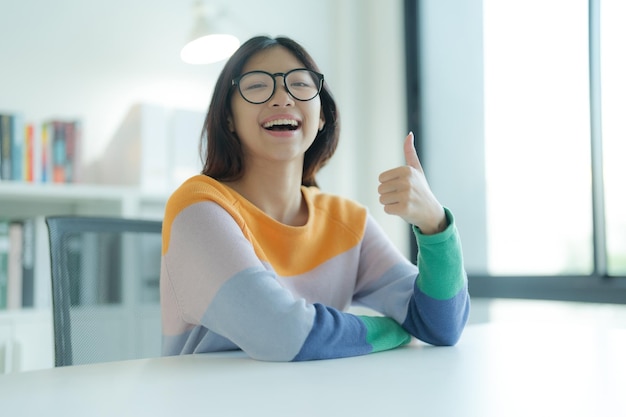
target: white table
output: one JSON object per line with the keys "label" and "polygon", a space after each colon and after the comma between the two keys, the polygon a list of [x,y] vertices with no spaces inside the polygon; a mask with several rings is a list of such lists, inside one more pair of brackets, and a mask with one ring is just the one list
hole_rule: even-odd
{"label": "white table", "polygon": [[626,416],[626,330],[597,326],[559,326],[516,323],[512,325],[491,324],[469,326],[456,347],[433,347],[416,342],[401,349],[353,358],[299,363],[270,363],[251,360],[239,352],[148,359],[51,369],[0,376],[0,416],[290,416],[390,416],[456,416],[505,417],[516,416]]}

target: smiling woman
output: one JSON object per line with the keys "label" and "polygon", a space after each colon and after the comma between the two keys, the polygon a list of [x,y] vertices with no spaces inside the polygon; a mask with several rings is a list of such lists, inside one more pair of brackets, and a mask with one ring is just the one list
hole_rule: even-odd
{"label": "smiling woman", "polygon": [[[385,211],[411,223],[421,250],[417,262],[422,272],[403,256],[364,207],[352,200],[323,192],[317,187],[316,173],[333,156],[339,137],[339,113],[334,99],[318,67],[303,47],[289,38],[257,36],[246,42],[228,61],[218,79],[202,131],[207,153],[203,172],[182,184],[169,199],[164,217],[161,280],[164,355],[241,349],[255,359],[278,361],[297,361],[362,355],[405,345],[413,336],[433,345],[449,345],[457,343],[469,315],[469,299],[459,237],[452,213],[442,207],[429,188],[413,144],[413,134],[407,135],[404,145],[406,164],[380,174],[379,199]],[[374,316],[353,315],[345,311],[353,305],[361,305],[379,313]]]}

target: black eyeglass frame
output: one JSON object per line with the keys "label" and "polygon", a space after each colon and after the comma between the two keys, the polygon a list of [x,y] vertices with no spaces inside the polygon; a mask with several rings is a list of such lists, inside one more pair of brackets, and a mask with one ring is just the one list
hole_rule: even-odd
{"label": "black eyeglass frame", "polygon": [[[270,100],[274,95],[276,91],[276,77],[281,75],[286,90],[291,97],[298,101],[304,102],[312,100],[320,95],[323,86],[324,78],[323,74],[312,70],[308,68],[296,68],[283,73],[279,72],[273,74],[266,71],[258,70],[250,71],[240,75],[232,80],[232,86],[236,86],[241,97],[246,101],[252,104],[263,104]],[[266,100],[259,102],[255,102],[247,99],[241,90],[240,82],[243,77],[254,73],[259,73],[269,75],[273,81],[273,87],[271,95]],[[308,99],[300,99],[294,96],[287,85],[286,80],[287,76],[292,73],[298,71],[304,71],[302,70],[315,74],[319,80],[319,84],[316,95]]]}

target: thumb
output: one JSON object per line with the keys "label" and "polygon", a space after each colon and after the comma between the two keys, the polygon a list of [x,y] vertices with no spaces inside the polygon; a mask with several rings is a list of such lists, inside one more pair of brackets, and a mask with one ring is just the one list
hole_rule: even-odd
{"label": "thumb", "polygon": [[404,152],[405,156],[406,164],[422,172],[423,170],[417,154],[414,144],[414,136],[413,132],[410,132],[405,139],[404,146]]}

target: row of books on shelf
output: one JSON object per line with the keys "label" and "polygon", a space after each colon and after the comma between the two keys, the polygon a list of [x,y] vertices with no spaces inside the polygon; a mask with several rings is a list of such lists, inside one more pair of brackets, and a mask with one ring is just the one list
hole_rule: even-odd
{"label": "row of books on shelf", "polygon": [[67,183],[79,181],[81,165],[80,149],[82,132],[80,120],[69,120],[51,119],[38,124],[26,121],[21,113],[0,113],[0,181],[46,182]]}
{"label": "row of books on shelf", "polygon": [[44,220],[34,218],[19,221],[13,220],[0,219],[0,310],[10,309],[46,307],[50,305],[50,283],[37,279],[35,272],[37,261],[44,261],[44,266],[49,267],[49,262],[45,263],[46,259],[37,259],[41,256],[36,241],[36,233],[42,233],[42,229],[45,225]]}

